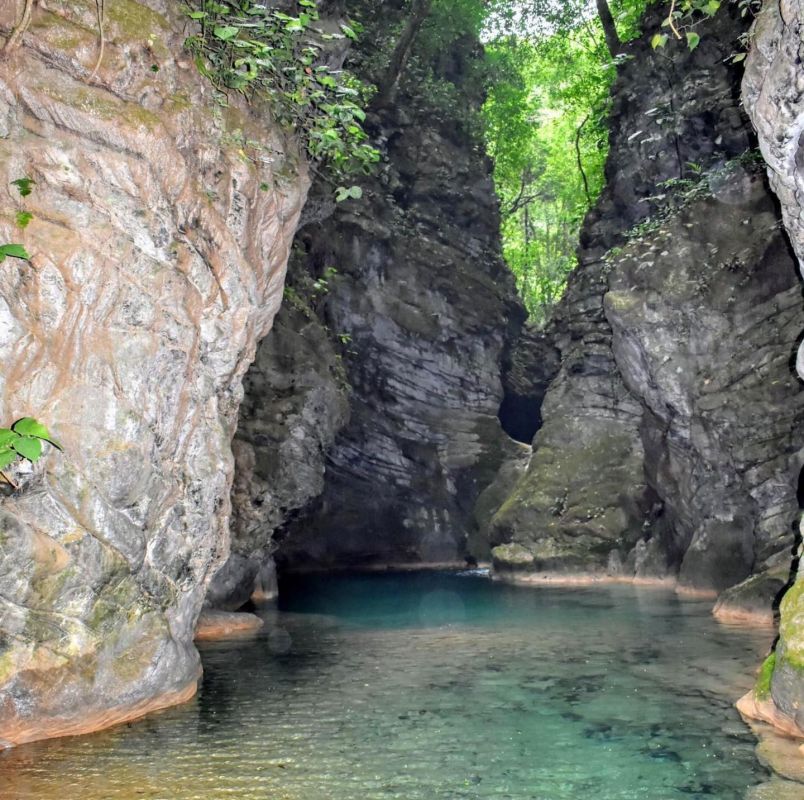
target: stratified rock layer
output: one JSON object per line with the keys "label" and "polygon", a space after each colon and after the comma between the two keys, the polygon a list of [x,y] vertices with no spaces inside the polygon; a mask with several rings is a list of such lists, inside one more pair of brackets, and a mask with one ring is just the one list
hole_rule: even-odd
{"label": "stratified rock layer", "polygon": [[[0,518],[0,745],[102,727],[192,695],[200,667],[191,637],[209,577],[228,552],[229,492],[233,468],[231,446],[244,373],[280,304],[286,261],[304,194],[304,177],[275,178],[267,166],[244,159],[239,141],[257,139],[273,149],[276,168],[285,166],[282,143],[232,100],[224,112],[190,60],[181,56],[187,20],[177,18],[177,3],[121,0],[105,4],[105,56],[94,80],[89,80],[98,54],[96,3],[87,0],[37,7],[22,46],[0,64],[0,189],[4,194],[0,241],[23,242],[32,261],[6,260],[0,272],[0,417],[5,425],[27,414],[45,421],[64,446],[63,454],[51,450],[33,471],[16,471],[20,490],[4,494]],[[34,179],[31,196],[22,199],[9,181],[25,176]],[[0,30],[9,31],[14,22],[14,2],[0,7]],[[25,231],[14,226],[15,209],[34,215]]]}
{"label": "stratified rock layer", "polygon": [[[500,573],[563,572],[646,578],[676,578],[687,589],[714,593],[730,589],[721,606],[770,617],[771,602],[786,582],[796,509],[796,478],[801,465],[803,398],[788,365],[790,346],[804,322],[794,259],[779,226],[772,198],[750,156],[751,132],[734,91],[740,76],[728,58],[743,24],[735,11],[725,9],[701,28],[702,44],[693,52],[672,45],[658,58],[648,42],[662,20],[650,12],[645,22],[646,36],[632,44],[615,86],[606,190],[585,223],[578,269],[547,333],[561,353],[561,367],[543,402],[542,419],[529,468],[490,523],[496,567]],[[628,245],[621,247],[627,228],[635,222]]]}
{"label": "stratified rock layer", "polygon": [[[768,164],[771,184],[781,203],[783,219],[800,264],[804,256],[804,96],[804,70],[801,63],[801,31],[804,24],[804,7],[800,1],[790,0],[780,3],[768,0],[756,22],[743,85],[744,103],[757,130],[763,155]],[[796,584],[785,593],[781,606],[780,635],[776,650],[776,663],[771,682],[771,698],[777,709],[793,723],[804,737],[804,570],[799,557]],[[804,379],[804,359],[800,349],[797,366],[799,375]],[[790,349],[796,339],[792,336],[785,344]]]}

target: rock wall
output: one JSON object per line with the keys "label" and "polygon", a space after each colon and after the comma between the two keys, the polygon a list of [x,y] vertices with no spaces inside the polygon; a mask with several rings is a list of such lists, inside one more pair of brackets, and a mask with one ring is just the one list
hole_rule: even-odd
{"label": "rock wall", "polygon": [[702,44],[692,52],[679,45],[657,56],[648,41],[661,22],[655,11],[647,15],[644,37],[630,44],[614,90],[607,189],[584,224],[578,269],[547,333],[561,352],[561,369],[547,392],[528,470],[491,520],[496,569],[502,574],[581,573],[633,578],[677,580],[683,588],[715,594],[730,589],[722,598],[721,613],[753,613],[769,619],[773,599],[786,583],[797,507],[796,487],[804,435],[800,434],[804,400],[788,365],[790,346],[804,322],[794,259],[779,224],[772,198],[750,156],[752,132],[738,105],[739,68],[729,59],[743,25],[736,10],[726,8],[701,28]]}
{"label": "rock wall", "polygon": [[[800,264],[804,258],[804,103],[804,70],[801,63],[801,33],[804,22],[804,4],[795,0],[785,0],[780,3],[767,0],[756,22],[743,85],[744,104],[758,132],[762,154],[769,167],[770,182],[780,201],[784,223]],[[781,603],[781,622],[769,697],[758,697],[759,702],[770,701],[771,709],[767,718],[775,725],[804,737],[804,568],[801,561],[801,536],[799,532],[796,542],[798,552],[793,564],[795,583],[786,593]],[[804,380],[804,358],[799,348],[797,363],[798,374]],[[780,347],[791,347],[794,341],[792,335]],[[798,342],[803,325],[796,332]]]}
{"label": "rock wall", "polygon": [[[3,492],[0,519],[0,746],[102,727],[185,698],[194,692],[200,664],[191,637],[209,578],[228,553],[229,493],[233,469],[231,450],[243,375],[280,304],[287,256],[306,189],[306,175],[280,138],[232,98],[224,111],[182,48],[187,21],[178,17],[178,5],[164,0],[117,0],[106,4],[104,60],[92,79],[99,45],[94,1],[77,0],[68,4],[37,4],[23,45],[0,62],[0,241],[22,242],[32,255],[30,263],[8,258],[0,271],[0,404],[2,425],[28,414],[45,421],[65,448],[62,454],[51,449],[34,470],[16,469],[19,490]],[[273,165],[243,157],[242,141],[260,140],[275,151]],[[0,31],[9,34],[22,3],[0,5]],[[9,182],[26,175],[35,181],[31,195],[23,200]],[[14,225],[14,211],[25,209],[34,217],[24,232]]]}
{"label": "rock wall", "polygon": [[[456,118],[455,105],[433,106],[431,86],[403,79],[393,105],[372,109],[366,124],[383,155],[379,174],[362,181],[363,198],[334,208],[322,200],[314,219],[300,230],[298,241],[305,254],[300,268],[314,279],[326,278],[328,290],[316,298],[319,313],[342,357],[350,392],[350,420],[327,455],[324,491],[319,499],[277,533],[283,541],[277,556],[286,567],[315,567],[397,562],[456,562],[466,554],[475,497],[490,483],[505,455],[519,449],[502,431],[496,416],[503,396],[499,367],[509,340],[525,316],[500,253],[498,212],[488,164],[474,135]],[[363,74],[375,79],[393,46],[406,6],[395,0],[383,3],[349,2],[344,10],[367,25],[355,57]],[[452,87],[458,107],[477,108],[482,98],[466,80],[479,47],[472,37],[461,39],[434,55],[414,49],[408,71],[419,79],[424,68]],[[275,397],[256,386],[247,403],[266,419],[274,414]],[[281,446],[276,439],[255,446],[256,459],[274,459]],[[263,508],[262,541],[273,535],[276,527]],[[296,289],[310,301],[309,283]],[[322,458],[315,456],[316,475]]]}
{"label": "rock wall", "polygon": [[[217,572],[207,593],[207,605],[234,611],[251,599],[267,599],[277,590],[273,553],[276,547],[275,534],[288,523],[291,517],[323,492],[326,453],[349,418],[349,389],[337,342],[316,314],[316,293],[297,252],[293,278],[285,289],[285,300],[269,335],[262,341],[244,382],[245,393],[233,446],[235,461],[235,477],[232,489],[232,549],[227,563]],[[301,299],[311,295],[313,304]]]}

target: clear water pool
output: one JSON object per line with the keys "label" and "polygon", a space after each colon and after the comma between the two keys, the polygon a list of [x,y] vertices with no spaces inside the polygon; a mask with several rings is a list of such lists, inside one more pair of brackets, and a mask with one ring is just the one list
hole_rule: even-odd
{"label": "clear water pool", "polygon": [[748,788],[768,778],[754,756],[755,741],[731,703],[751,685],[753,672],[770,643],[770,633],[721,626],[709,616],[710,603],[678,599],[672,591],[626,586],[583,588],[514,588],[474,575],[407,573],[309,577],[284,586],[280,608],[267,612],[265,632],[252,641],[205,644],[202,650],[205,672],[201,692],[191,703],[97,735],[28,745],[0,755],[0,799],[8,800],[454,800],[741,800]]}

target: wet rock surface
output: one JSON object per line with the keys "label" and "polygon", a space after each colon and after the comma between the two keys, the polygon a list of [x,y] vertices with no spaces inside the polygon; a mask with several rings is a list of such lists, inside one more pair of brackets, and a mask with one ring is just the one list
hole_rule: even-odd
{"label": "wet rock surface", "polygon": [[[287,256],[307,182],[289,167],[284,142],[233,100],[224,112],[214,102],[212,89],[182,52],[186,23],[173,2],[123,0],[106,5],[105,56],[94,80],[89,80],[98,55],[95,2],[37,5],[22,46],[0,63],[0,185],[4,194],[0,240],[23,242],[32,261],[7,260],[0,275],[0,401],[4,426],[27,414],[45,421],[64,446],[63,454],[51,450],[13,493],[5,492],[0,511],[0,745],[107,726],[193,695],[200,666],[191,638],[208,581],[228,551],[229,493],[233,470],[231,450],[243,375],[280,304]],[[269,142],[277,157],[273,167],[241,158],[238,135]],[[14,2],[0,7],[0,30],[7,33],[14,23]],[[31,196],[22,199],[10,182],[23,176],[34,179]],[[24,232],[13,225],[14,209],[34,215]],[[271,171],[288,167],[284,180]]]}
{"label": "wet rock surface", "polygon": [[275,592],[273,553],[276,547],[275,534],[289,519],[323,491],[326,452],[349,417],[349,388],[336,342],[301,293],[311,291],[310,281],[301,281],[302,289],[293,284],[286,286],[284,303],[271,332],[261,344],[244,382],[245,393],[233,446],[235,461],[235,477],[232,489],[232,542],[230,558],[213,579],[205,600],[210,607],[237,610],[257,592],[261,600]]}

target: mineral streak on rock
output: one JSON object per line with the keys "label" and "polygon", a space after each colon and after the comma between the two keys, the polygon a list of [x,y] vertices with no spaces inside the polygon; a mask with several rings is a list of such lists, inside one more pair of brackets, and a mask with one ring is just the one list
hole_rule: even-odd
{"label": "mineral streak on rock", "polygon": [[[93,730],[187,698],[194,692],[200,664],[191,639],[209,578],[228,553],[229,492],[233,468],[231,445],[245,371],[280,304],[287,255],[306,189],[305,173],[279,136],[232,97],[225,111],[216,104],[213,90],[181,52],[187,21],[178,17],[178,4],[160,0],[118,0],[106,4],[105,55],[94,80],[88,81],[98,56],[95,2],[37,5],[23,45],[0,64],[0,241],[22,242],[32,255],[30,263],[8,258],[0,272],[0,419],[4,425],[25,414],[45,421],[65,447],[63,453],[49,452],[16,492],[6,491],[0,511],[0,735],[3,745]],[[265,143],[264,159],[245,158],[240,145],[247,139]],[[22,199],[9,182],[24,176],[34,179],[32,195]],[[12,29],[16,3],[0,5],[0,31]],[[15,209],[34,215],[25,231],[13,226]]]}

